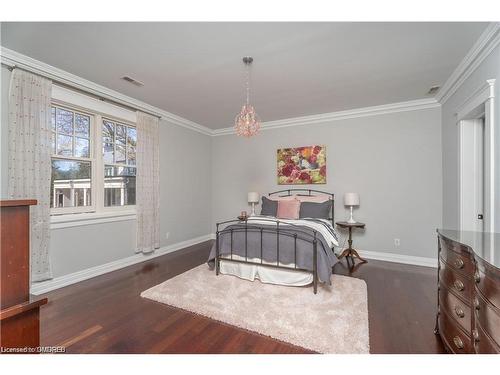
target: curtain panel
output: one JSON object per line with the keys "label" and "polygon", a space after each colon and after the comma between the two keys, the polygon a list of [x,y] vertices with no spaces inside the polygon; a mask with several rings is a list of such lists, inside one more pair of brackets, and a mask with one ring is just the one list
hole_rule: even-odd
{"label": "curtain panel", "polygon": [[10,199],[36,199],[38,204],[30,209],[30,250],[31,281],[43,281],[52,277],[49,253],[50,229],[50,197],[51,175],[51,100],[52,82],[46,78],[18,69],[12,70],[9,92],[8,140],[9,144],[8,163],[8,194]]}
{"label": "curtain panel", "polygon": [[137,112],[137,143],[136,158],[137,168],[136,191],[137,229],[137,252],[149,253],[160,247],[159,224],[159,118],[141,112]]}

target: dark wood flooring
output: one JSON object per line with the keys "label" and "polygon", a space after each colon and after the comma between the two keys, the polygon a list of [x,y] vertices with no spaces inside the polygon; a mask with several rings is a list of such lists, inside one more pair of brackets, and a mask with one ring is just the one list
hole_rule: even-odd
{"label": "dark wood flooring", "polygon": [[[132,266],[47,293],[49,303],[41,309],[41,346],[66,346],[69,353],[307,353],[307,350],[187,312],[139,297],[142,291],[188,270],[206,261],[211,243],[206,242]],[[405,265],[371,260],[350,273],[344,262],[335,266],[334,272],[363,279],[367,282],[368,289],[370,344],[372,353],[444,353],[442,343],[433,333],[436,304],[436,269]]]}

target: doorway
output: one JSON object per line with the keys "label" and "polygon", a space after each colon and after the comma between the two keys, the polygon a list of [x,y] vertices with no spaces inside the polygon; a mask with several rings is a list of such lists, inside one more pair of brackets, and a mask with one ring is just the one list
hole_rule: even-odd
{"label": "doorway", "polygon": [[461,150],[460,171],[460,198],[461,202],[460,213],[460,230],[473,231],[484,231],[484,133],[484,113],[479,118],[464,120],[460,121],[460,146]]}

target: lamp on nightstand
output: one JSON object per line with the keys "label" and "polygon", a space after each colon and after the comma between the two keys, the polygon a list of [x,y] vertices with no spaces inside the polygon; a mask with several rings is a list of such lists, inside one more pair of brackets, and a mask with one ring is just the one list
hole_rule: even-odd
{"label": "lamp on nightstand", "polygon": [[353,206],[359,206],[360,202],[359,194],[357,193],[345,193],[344,196],[344,205],[350,207],[350,218],[346,221],[351,224],[357,223],[356,222],[353,218]]}
{"label": "lamp on nightstand", "polygon": [[255,210],[255,204],[259,202],[260,196],[259,198],[259,193],[255,192],[249,192],[248,194],[248,198],[247,200],[252,206],[251,216],[255,216],[256,215]]}

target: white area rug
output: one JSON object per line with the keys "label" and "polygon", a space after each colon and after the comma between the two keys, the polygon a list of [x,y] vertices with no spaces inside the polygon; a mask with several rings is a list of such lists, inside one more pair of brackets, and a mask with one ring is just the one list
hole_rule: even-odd
{"label": "white area rug", "polygon": [[332,285],[328,287],[320,284],[318,294],[314,295],[311,287],[289,287],[246,281],[230,275],[217,275],[204,264],[153,287],[141,293],[142,297],[184,309],[223,322],[268,336],[305,348],[322,353],[369,353],[369,333],[366,283],[359,279],[337,275],[332,275]]}

